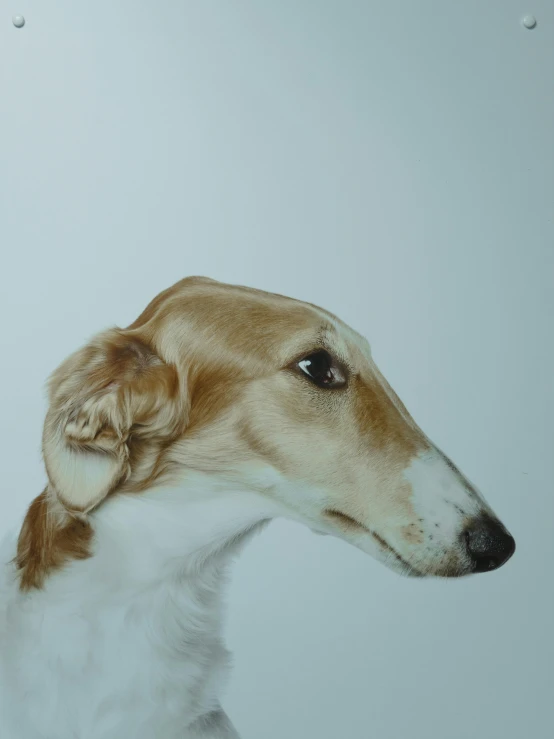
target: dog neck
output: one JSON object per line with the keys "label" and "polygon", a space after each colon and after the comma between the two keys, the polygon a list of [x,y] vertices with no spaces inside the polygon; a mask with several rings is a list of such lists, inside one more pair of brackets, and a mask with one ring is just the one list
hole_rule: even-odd
{"label": "dog neck", "polygon": [[200,574],[204,567],[225,566],[236,554],[251,532],[256,531],[262,522],[272,517],[271,507],[259,494],[242,490],[216,478],[195,474],[188,477],[186,485],[162,487],[138,494],[125,494],[117,496],[100,507],[91,517],[91,524],[94,531],[93,559],[101,570],[109,570],[123,582],[139,581],[140,585],[165,583],[173,579],[192,580]]}
{"label": "dog neck", "polygon": [[[89,517],[93,533],[91,557],[72,561],[47,577],[43,587],[17,596],[18,622],[10,627],[11,654],[17,655],[17,642],[25,645],[23,652],[34,657],[29,662],[3,657],[3,667],[12,670],[27,690],[37,690],[53,718],[63,701],[74,704],[75,731],[79,734],[110,720],[116,727],[120,716],[122,733],[142,739],[146,727],[158,734],[171,725],[163,722],[180,720],[181,726],[218,707],[218,697],[227,669],[227,654],[221,640],[223,595],[228,565],[245,541],[271,516],[261,495],[236,489],[208,477],[196,476],[184,486],[162,488],[138,494],[115,495]],[[129,715],[136,724],[129,728]]]}

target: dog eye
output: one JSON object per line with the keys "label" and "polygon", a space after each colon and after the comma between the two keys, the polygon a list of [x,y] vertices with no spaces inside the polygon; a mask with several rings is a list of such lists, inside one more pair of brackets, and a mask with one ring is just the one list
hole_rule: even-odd
{"label": "dog eye", "polygon": [[322,388],[335,388],[343,386],[346,381],[344,373],[337,363],[328,352],[322,350],[311,354],[298,362],[298,367],[313,383]]}

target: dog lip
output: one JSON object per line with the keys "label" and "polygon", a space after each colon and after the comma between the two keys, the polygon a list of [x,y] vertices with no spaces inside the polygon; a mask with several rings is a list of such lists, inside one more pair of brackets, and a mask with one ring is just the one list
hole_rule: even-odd
{"label": "dog lip", "polygon": [[369,533],[383,548],[394,556],[399,562],[401,564],[408,569],[410,573],[414,576],[421,576],[421,573],[401,556],[385,539],[378,534],[364,527]]}
{"label": "dog lip", "polygon": [[340,511],[332,509],[324,510],[326,517],[341,523],[351,529],[360,529],[371,536],[379,545],[383,549],[394,556],[403,567],[407,568],[410,574],[414,576],[421,576],[420,572],[403,558],[384,538],[351,516]]}

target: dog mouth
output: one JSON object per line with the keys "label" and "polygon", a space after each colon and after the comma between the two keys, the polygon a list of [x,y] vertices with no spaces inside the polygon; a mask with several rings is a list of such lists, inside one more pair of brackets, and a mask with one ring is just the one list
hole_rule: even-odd
{"label": "dog mouth", "polygon": [[349,515],[333,509],[324,510],[325,517],[339,526],[343,531],[351,533],[358,532],[370,535],[384,553],[393,558],[400,567],[403,574],[414,577],[422,577],[423,575],[410,563],[405,559],[380,535]]}

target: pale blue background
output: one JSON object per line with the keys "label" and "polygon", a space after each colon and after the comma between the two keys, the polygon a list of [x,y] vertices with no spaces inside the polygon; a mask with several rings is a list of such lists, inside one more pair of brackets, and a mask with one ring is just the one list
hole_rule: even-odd
{"label": "pale blue background", "polygon": [[[46,375],[67,355],[101,327],[129,324],[156,293],[186,274],[201,274],[289,294],[326,306],[369,337],[381,368],[425,430],[479,486],[518,539],[518,554],[498,573],[458,582],[404,581],[345,544],[284,523],[275,524],[240,558],[231,587],[228,638],[237,663],[224,704],[245,739],[516,739],[553,737],[553,618],[554,496],[552,473],[554,258],[554,3],[550,0],[273,0],[140,0],[11,0],[0,7],[0,203],[2,348],[0,367],[1,531],[15,523],[45,482],[39,452]],[[529,11],[538,17],[536,30],[524,30],[519,21]],[[25,14],[28,25],[16,31],[10,19],[16,12]]]}

